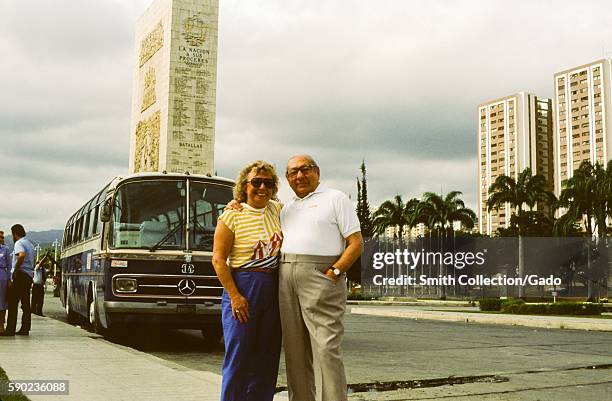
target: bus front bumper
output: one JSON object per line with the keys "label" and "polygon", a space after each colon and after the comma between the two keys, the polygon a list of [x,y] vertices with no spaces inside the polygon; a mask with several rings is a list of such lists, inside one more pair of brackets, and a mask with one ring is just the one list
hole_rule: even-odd
{"label": "bus front bumper", "polygon": [[130,325],[139,326],[148,325],[172,329],[203,329],[211,325],[220,326],[221,322],[221,305],[212,303],[200,304],[185,304],[175,303],[153,302],[146,303],[138,302],[104,301],[105,328],[114,327],[117,325]]}
{"label": "bus front bumper", "polygon": [[125,314],[136,314],[175,315],[221,315],[221,304],[210,302],[202,304],[187,304],[159,302],[149,302],[151,303],[142,302],[104,301],[104,308],[107,313],[116,314],[116,313]]}

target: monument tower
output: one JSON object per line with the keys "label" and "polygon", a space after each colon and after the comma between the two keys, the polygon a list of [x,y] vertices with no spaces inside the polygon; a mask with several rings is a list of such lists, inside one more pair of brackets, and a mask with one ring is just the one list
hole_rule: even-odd
{"label": "monument tower", "polygon": [[130,172],[186,172],[201,174],[214,174],[214,153],[218,19],[218,0],[155,0],[137,22],[135,36],[137,53],[133,85],[130,148]]}

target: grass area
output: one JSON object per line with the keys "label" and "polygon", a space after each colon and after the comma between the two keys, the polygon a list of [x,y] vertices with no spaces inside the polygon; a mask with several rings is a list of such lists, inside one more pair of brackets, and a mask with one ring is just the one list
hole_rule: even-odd
{"label": "grass area", "polygon": [[491,311],[469,310],[459,310],[439,309],[433,310],[431,311],[446,312],[458,312],[463,313],[486,314],[494,314],[514,316],[547,316],[570,317],[588,318],[603,319],[612,319],[612,315],[574,315],[542,314],[538,315],[530,314],[531,315],[523,314],[515,314],[507,313],[499,311]]}
{"label": "grass area", "polygon": [[[0,394],[0,400],[3,401],[29,401],[29,398],[24,395],[20,393],[12,395],[5,395],[1,393]],[[6,374],[6,373],[0,366],[0,383],[8,382],[10,380]]]}

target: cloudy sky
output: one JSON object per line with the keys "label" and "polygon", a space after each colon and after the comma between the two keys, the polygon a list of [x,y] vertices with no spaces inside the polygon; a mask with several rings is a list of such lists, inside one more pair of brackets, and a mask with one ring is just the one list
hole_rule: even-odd
{"label": "cloudy sky", "polygon": [[[321,164],[323,181],[355,197],[355,181],[362,158],[367,163],[370,202],[374,206],[398,193],[406,198],[420,195],[424,191],[462,190],[469,206],[476,207],[476,104],[523,90],[551,97],[553,72],[612,55],[612,1],[546,1],[286,0],[220,0],[216,149],[216,169],[220,175],[233,178],[241,166],[259,157],[283,167],[290,154],[310,152]],[[0,156],[3,188],[0,198],[0,230],[20,221],[30,230],[61,229],[69,215],[114,176],[127,173],[132,75],[135,62],[133,24],[153,0],[3,0],[0,4]],[[290,190],[284,182],[281,197],[287,198]]]}

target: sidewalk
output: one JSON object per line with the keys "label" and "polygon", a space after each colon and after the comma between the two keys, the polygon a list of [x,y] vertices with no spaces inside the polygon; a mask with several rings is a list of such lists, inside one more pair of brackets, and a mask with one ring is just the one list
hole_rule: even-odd
{"label": "sidewalk", "polygon": [[377,306],[373,307],[357,306],[352,306],[350,310],[352,314],[358,314],[389,317],[434,320],[455,322],[512,325],[543,328],[570,329],[581,330],[606,331],[612,331],[612,319],[583,318],[570,316],[547,316],[500,314],[472,313],[460,312],[466,308],[462,307],[452,308],[457,311],[435,311],[407,306]]}
{"label": "sidewalk", "polygon": [[[30,400],[88,400],[97,401],[120,400],[184,400],[219,401],[221,377],[214,373],[192,370],[136,350],[106,341],[100,336],[50,318],[44,318],[32,315],[32,329],[30,336],[0,337],[0,365],[11,380],[69,380],[69,395],[27,395]],[[288,398],[277,396],[275,400],[282,401]]]}

